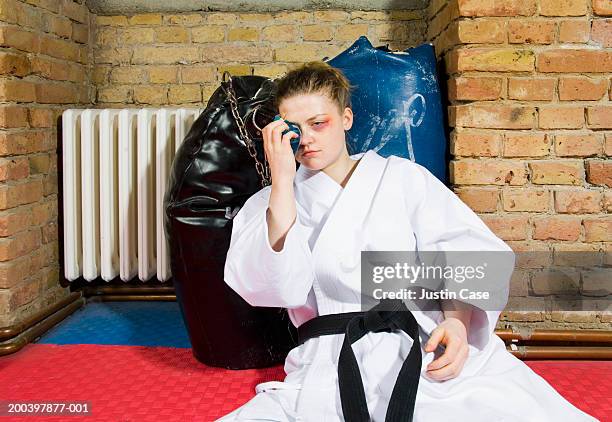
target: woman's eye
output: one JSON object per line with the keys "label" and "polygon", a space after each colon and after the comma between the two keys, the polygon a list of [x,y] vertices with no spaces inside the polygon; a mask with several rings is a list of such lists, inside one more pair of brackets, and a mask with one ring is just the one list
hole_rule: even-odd
{"label": "woman's eye", "polygon": [[326,122],[314,122],[315,123],[312,125],[318,126],[316,125],[320,125]]}

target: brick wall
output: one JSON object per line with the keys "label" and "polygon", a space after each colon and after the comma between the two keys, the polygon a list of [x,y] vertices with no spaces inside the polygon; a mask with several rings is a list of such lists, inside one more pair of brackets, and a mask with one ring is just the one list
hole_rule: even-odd
{"label": "brick wall", "polygon": [[[612,179],[609,156],[612,149],[611,81],[612,63],[611,8],[609,0],[509,0],[432,0],[426,10],[378,12],[328,10],[263,13],[204,12],[200,13],[97,16],[89,13],[82,0],[0,0],[0,275],[0,327],[18,322],[68,293],[58,285],[56,118],[68,107],[202,106],[218,86],[223,72],[277,76],[304,61],[335,56],[363,33],[376,45],[387,44],[396,51],[431,41],[446,68],[451,132],[451,175],[457,194],[502,238],[517,251],[611,250]],[[534,326],[611,328],[610,313],[535,312],[504,314],[502,320],[530,322]],[[513,292],[546,291],[546,281],[518,270],[513,281]],[[593,277],[580,281],[585,296],[607,281]]]}
{"label": "brick wall", "polygon": [[82,0],[0,0],[0,327],[12,325],[68,295],[67,289],[59,287],[58,240],[57,220],[58,208],[57,148],[56,119],[66,107],[89,105],[89,13]]}
{"label": "brick wall", "polygon": [[[428,35],[446,64],[450,106],[448,112],[451,129],[451,179],[460,198],[479,214],[486,224],[516,251],[544,251],[542,266],[547,267],[555,253],[567,251],[601,251],[612,252],[612,161],[612,91],[610,74],[612,66],[612,3],[608,0],[516,0],[501,2],[490,0],[433,0],[428,10],[430,22]],[[608,300],[593,300],[596,312],[562,312],[554,308],[544,313],[543,299],[541,312],[507,312],[501,320],[533,322],[531,326],[559,328],[563,326],[610,328],[612,320]],[[521,296],[530,291],[545,295],[560,282],[543,272],[518,270],[513,277],[513,293]],[[574,280],[582,295],[597,298],[598,287],[610,289],[610,272],[604,277],[585,277]]]}
{"label": "brick wall", "polygon": [[98,105],[106,107],[122,107],[128,104],[139,105],[203,105],[219,84],[224,70],[228,70],[234,75],[254,74],[275,77],[304,61],[321,59],[326,56],[332,57],[351,45],[360,35],[366,34],[374,45],[389,44],[389,48],[402,49],[424,42],[426,27],[423,11],[398,11],[387,12],[339,11],[318,11],[262,13],[243,13],[149,14],[126,16],[97,16],[93,57],[95,63],[93,77]]}

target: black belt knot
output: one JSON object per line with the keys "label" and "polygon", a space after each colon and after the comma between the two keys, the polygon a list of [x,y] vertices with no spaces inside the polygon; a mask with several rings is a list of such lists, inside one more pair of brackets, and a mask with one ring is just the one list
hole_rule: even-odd
{"label": "black belt knot", "polygon": [[392,392],[386,413],[385,422],[412,421],[421,368],[422,358],[417,321],[401,300],[384,299],[368,311],[322,315],[310,320],[298,327],[298,336],[300,345],[310,338],[322,335],[345,334],[338,362],[338,377],[342,408],[344,417],[347,422],[369,422],[370,418],[362,380],[358,364],[351,345],[370,332],[390,332],[400,329],[409,335],[414,340],[411,349],[401,368]]}

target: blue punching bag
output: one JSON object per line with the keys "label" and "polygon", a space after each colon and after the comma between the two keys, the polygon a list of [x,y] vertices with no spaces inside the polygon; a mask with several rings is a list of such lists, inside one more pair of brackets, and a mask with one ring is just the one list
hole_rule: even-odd
{"label": "blue punching bag", "polygon": [[354,121],[347,138],[349,154],[364,152],[370,149],[385,157],[394,155],[410,159],[424,166],[442,182],[447,184],[447,142],[443,124],[444,118],[439,85],[436,74],[436,61],[434,47],[428,43],[400,52],[386,51],[380,48],[374,48],[366,36],[361,36],[353,45],[326,63],[341,70],[355,88],[351,98]]}

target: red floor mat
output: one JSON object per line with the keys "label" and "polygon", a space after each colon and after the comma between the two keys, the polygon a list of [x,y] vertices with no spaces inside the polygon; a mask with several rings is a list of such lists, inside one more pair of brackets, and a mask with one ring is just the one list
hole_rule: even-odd
{"label": "red floor mat", "polygon": [[[4,400],[87,401],[91,402],[91,417],[36,417],[28,420],[112,421],[211,421],[228,413],[252,397],[256,383],[283,378],[282,364],[274,368],[236,371],[208,367],[199,363],[192,356],[190,349],[158,347],[87,345],[60,345],[32,344],[15,354],[0,358],[0,398]],[[612,362],[600,361],[530,361],[529,365],[575,405],[605,422],[612,412],[612,398],[610,392],[612,381]],[[0,417],[0,422],[26,419]]]}

